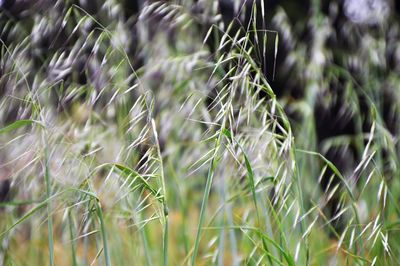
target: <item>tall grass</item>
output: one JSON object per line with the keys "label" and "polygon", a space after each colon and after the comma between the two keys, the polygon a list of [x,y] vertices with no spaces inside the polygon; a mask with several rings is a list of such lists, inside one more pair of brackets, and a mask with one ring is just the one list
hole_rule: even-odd
{"label": "tall grass", "polygon": [[[266,78],[264,64],[278,63],[277,46],[290,40],[294,31],[283,10],[279,9],[273,21],[281,21],[282,32],[264,30],[268,15],[256,5],[251,6],[252,21],[248,27],[232,33],[237,21],[224,26],[215,1],[146,1],[139,12],[126,19],[122,14],[128,12],[121,1],[106,0],[95,13],[73,1],[61,1],[42,12],[28,12],[28,18],[12,18],[5,11],[1,13],[0,102],[0,182],[9,178],[12,182],[9,198],[0,204],[0,264],[9,265],[178,265],[182,264],[199,265],[383,265],[398,264],[399,195],[397,135],[390,131],[385,120],[386,110],[378,87],[383,81],[394,99],[398,99],[398,78],[391,71],[384,79],[368,57],[372,53],[382,53],[378,38],[376,47],[364,47],[361,57],[370,76],[362,85],[346,68],[324,62],[324,38],[328,26],[316,4],[309,20],[313,27],[313,38],[305,42],[288,43],[293,49],[288,57],[295,59],[305,96],[298,100],[289,95],[277,97],[275,89]],[[318,143],[316,106],[321,103],[330,106],[335,100],[346,107],[334,117],[345,122],[348,113],[355,117],[357,129],[355,134],[332,137]],[[324,151],[354,146],[359,155],[350,170],[337,165],[324,155]],[[326,87],[344,79],[346,84],[342,99]],[[388,112],[397,120],[399,104],[395,103]],[[273,57],[267,58],[267,42],[273,42]],[[332,201],[336,204],[334,214],[328,213]],[[362,129],[364,120],[369,120],[370,128]],[[306,44],[311,45],[312,55],[307,54]],[[363,103],[370,113],[361,112]]]}

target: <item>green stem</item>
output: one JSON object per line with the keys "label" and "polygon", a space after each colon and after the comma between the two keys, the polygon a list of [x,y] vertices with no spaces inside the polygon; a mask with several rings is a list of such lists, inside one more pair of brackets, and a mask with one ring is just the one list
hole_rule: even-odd
{"label": "green stem", "polygon": [[165,178],[164,172],[163,159],[161,153],[158,137],[158,136],[154,119],[152,119],[151,122],[157,149],[157,153],[159,158],[160,164],[160,169],[161,183],[163,195],[162,205],[163,205],[164,224],[163,233],[163,265],[166,266],[168,265],[168,236],[169,238],[168,229],[168,215],[167,196]]}
{"label": "green stem", "polygon": [[97,204],[97,213],[99,220],[100,224],[100,228],[103,241],[103,249],[104,253],[105,261],[106,266],[110,266],[111,264],[109,254],[108,245],[105,227],[103,216],[103,214],[100,203],[98,201]]}
{"label": "green stem", "polygon": [[[51,202],[49,199],[47,203],[48,221],[48,234],[49,254],[50,266],[54,266],[54,249],[53,228],[53,222],[51,212]],[[46,144],[45,153],[45,176],[44,176],[46,187],[46,193],[47,199],[51,198],[51,194],[52,194],[51,190],[50,175],[49,165],[48,148]]]}
{"label": "green stem", "polygon": [[199,246],[201,235],[202,228],[204,223],[205,216],[206,206],[208,202],[209,196],[211,189],[213,181],[214,174],[217,164],[216,159],[219,149],[223,130],[225,126],[225,118],[223,123],[221,131],[216,141],[214,149],[215,149],[210,165],[208,172],[205,190],[204,193],[201,207],[200,211],[200,215],[198,227],[193,251],[191,265],[194,266],[195,264]]}
{"label": "green stem", "polygon": [[70,234],[71,244],[71,248],[72,264],[73,266],[77,266],[79,264],[77,264],[75,248],[74,239],[74,230],[73,221],[71,213],[71,211],[69,208],[68,213],[68,219]]}

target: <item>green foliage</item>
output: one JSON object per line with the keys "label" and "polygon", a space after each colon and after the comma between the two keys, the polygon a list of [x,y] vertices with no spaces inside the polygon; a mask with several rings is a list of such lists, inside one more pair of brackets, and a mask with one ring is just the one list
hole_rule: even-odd
{"label": "green foliage", "polygon": [[[129,1],[65,1],[50,5],[44,0],[24,7],[14,6],[0,11],[0,124],[0,191],[3,180],[11,180],[11,187],[6,200],[0,203],[0,264],[23,265],[122,265],[126,264],[145,265],[324,265],[328,264],[349,265],[397,265],[400,249],[398,199],[400,195],[398,148],[398,127],[390,125],[387,121],[398,122],[399,96],[397,90],[400,80],[382,57],[387,46],[395,50],[389,37],[397,36],[394,28],[382,22],[378,33],[368,27],[359,51],[351,46],[356,36],[348,35],[349,50],[327,47],[328,34],[334,31],[331,15],[324,14],[316,0],[310,7],[310,16],[296,17],[297,25],[292,24],[286,0],[271,13],[262,0],[246,6],[251,19],[248,28],[239,28],[236,20],[225,25],[216,1],[131,1],[143,4],[139,7],[129,6]],[[350,119],[355,125],[352,133],[320,138],[320,124],[329,126],[347,124]],[[272,76],[290,87],[303,87],[301,98],[280,91],[264,71],[273,64]],[[328,157],[330,151],[352,149],[355,157],[340,155],[352,168],[340,167]],[[312,27],[309,39],[304,40],[301,27]],[[331,122],[319,119],[328,109],[333,113]],[[356,24],[345,22],[342,30],[351,33]],[[278,46],[288,50],[285,61],[281,62]],[[362,71],[353,73],[351,64],[362,65]],[[288,67],[288,76],[283,76],[281,64]],[[259,28],[270,20],[272,29]],[[273,47],[271,58],[266,47]],[[328,211],[333,203],[336,212]]]}

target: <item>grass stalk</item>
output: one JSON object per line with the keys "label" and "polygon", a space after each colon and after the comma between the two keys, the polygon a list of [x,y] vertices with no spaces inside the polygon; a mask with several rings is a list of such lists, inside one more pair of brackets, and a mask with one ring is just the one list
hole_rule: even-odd
{"label": "grass stalk", "polygon": [[160,167],[160,172],[161,182],[163,197],[162,203],[163,207],[163,217],[164,221],[163,232],[163,265],[166,266],[168,265],[168,248],[169,228],[168,215],[167,196],[165,179],[164,170],[163,160],[159,143],[158,136],[154,119],[152,119],[151,122],[154,136],[157,150],[157,154],[159,159]]}
{"label": "grass stalk", "polygon": [[97,201],[96,203],[96,207],[97,215],[99,220],[100,226],[100,230],[103,242],[103,249],[105,261],[105,265],[108,266],[110,266],[111,265],[110,254],[109,255],[108,241],[105,224],[104,222],[103,213],[100,203],[100,202]]}
{"label": "grass stalk", "polygon": [[46,145],[45,150],[45,173],[44,177],[46,186],[47,206],[48,220],[48,236],[49,262],[50,266],[54,266],[54,245],[53,228],[52,207],[52,203],[50,199],[52,194],[51,189],[50,173],[49,162],[48,145]]}
{"label": "grass stalk", "polygon": [[68,214],[68,224],[70,233],[71,245],[71,252],[72,264],[73,266],[77,266],[78,264],[77,262],[75,241],[74,238],[75,238],[74,234],[74,230],[73,217],[71,213],[71,209],[69,209],[67,210]]}

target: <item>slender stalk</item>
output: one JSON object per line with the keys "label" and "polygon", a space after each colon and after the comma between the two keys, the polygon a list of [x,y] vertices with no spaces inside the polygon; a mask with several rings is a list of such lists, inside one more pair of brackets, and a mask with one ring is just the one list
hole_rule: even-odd
{"label": "slender stalk", "polygon": [[[214,156],[210,163],[210,166],[208,172],[205,190],[203,196],[202,204],[201,205],[199,221],[194,247],[191,264],[193,266],[195,265],[197,255],[200,241],[202,228],[204,223],[206,206],[208,202],[210,192],[213,181],[214,174],[216,166],[217,165],[215,161],[215,156]],[[219,147],[219,138],[216,142],[216,151],[218,150],[217,147]]]}
{"label": "slender stalk", "polygon": [[71,248],[72,264],[73,266],[77,266],[78,265],[77,263],[75,247],[74,240],[74,230],[73,221],[70,209],[68,211],[68,221],[70,233],[71,244]]}
{"label": "slender stalk", "polygon": [[146,262],[147,263],[145,264],[149,266],[154,264],[152,263],[151,260],[148,250],[149,250],[147,237],[146,232],[144,226],[140,231],[144,247],[143,247],[145,255]]}
{"label": "slender stalk", "polygon": [[[51,200],[47,201],[48,222],[48,235],[49,255],[49,260],[50,266],[54,266],[54,249],[53,228],[53,223],[51,211],[52,211]],[[49,165],[48,145],[46,145],[45,150],[45,173],[44,177],[46,186],[46,194],[48,200],[50,198],[52,193],[51,190],[50,174]]]}
{"label": "slender stalk", "polygon": [[163,195],[163,199],[162,203],[163,207],[164,222],[163,235],[163,264],[164,266],[168,265],[168,239],[169,235],[168,230],[169,232],[168,223],[168,211],[166,189],[164,170],[163,161],[162,157],[157,133],[154,119],[151,120],[151,121],[157,149],[160,165],[160,172],[162,187]]}
{"label": "slender stalk", "polygon": [[103,214],[100,203],[98,201],[96,206],[98,218],[99,218],[100,225],[100,229],[103,241],[103,249],[105,260],[105,262],[106,266],[110,266],[111,264],[109,253],[108,244],[105,226],[104,221]]}
{"label": "slender stalk", "polygon": [[202,228],[204,223],[206,207],[207,205],[213,181],[215,171],[217,164],[216,157],[219,151],[221,141],[223,133],[222,132],[225,127],[226,119],[225,115],[220,132],[216,140],[215,144],[213,157],[212,157],[208,171],[206,185],[201,206],[200,213],[199,222],[196,235],[192,257],[191,265],[193,266],[195,265],[200,241]]}
{"label": "slender stalk", "polygon": [[168,219],[166,216],[164,225],[163,242],[163,258],[164,266],[168,265],[168,232]]}

